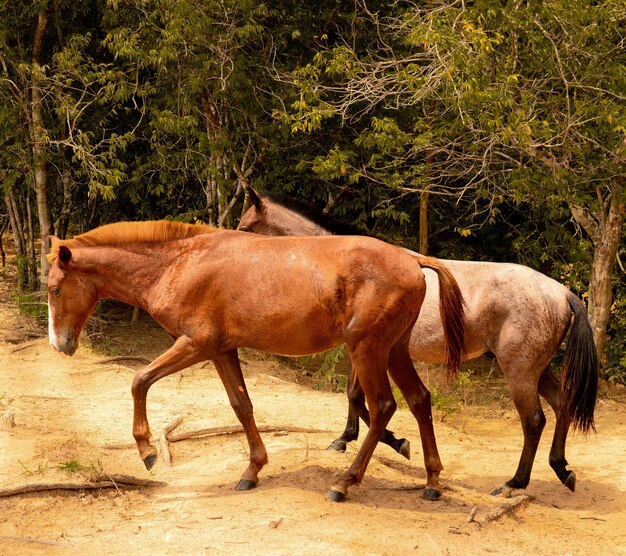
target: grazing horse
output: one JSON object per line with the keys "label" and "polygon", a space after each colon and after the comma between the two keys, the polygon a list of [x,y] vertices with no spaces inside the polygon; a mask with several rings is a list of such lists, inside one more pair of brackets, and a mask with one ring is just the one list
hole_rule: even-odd
{"label": "grazing horse", "polygon": [[[416,259],[393,246],[371,238],[341,236],[294,238],[271,238],[205,226],[160,221],[110,224],[68,240],[52,239],[48,286],[50,346],[71,356],[77,348],[80,332],[99,298],[113,298],[144,309],[176,339],[172,347],[135,375],[132,386],[134,406],[133,434],[147,470],[155,464],[157,451],[151,444],[146,409],[147,390],[159,379],[204,360],[212,360],[228,394],[231,405],[244,428],[250,448],[250,462],[236,488],[245,491],[257,485],[259,471],[267,462],[267,452],[257,429],[237,353],[239,347],[292,356],[321,352],[345,343],[354,369],[371,411],[371,429],[351,466],[331,487],[328,497],[339,502],[346,498],[349,486],[361,481],[376,444],[396,408],[387,372],[399,387],[418,421],[423,443],[427,482],[424,498],[436,499],[440,494],[439,474],[442,468],[434,435],[429,396],[424,393],[408,353],[409,338],[425,295],[425,279]],[[443,310],[453,319],[463,315],[459,290],[448,285],[448,291],[442,292]],[[459,362],[462,344],[452,344],[449,348],[454,367]],[[462,321],[446,320],[451,329],[462,325]],[[451,339],[463,337],[457,332]]]}
{"label": "grazing horse", "polygon": [[[575,490],[576,475],[566,467],[565,446],[570,423],[585,433],[592,429],[598,379],[598,361],[596,348],[584,305],[572,292],[554,280],[527,267],[516,264],[444,260],[445,265],[457,280],[466,304],[467,316],[465,347],[468,360],[489,352],[494,354],[504,374],[521,420],[524,442],[518,467],[513,477],[491,493],[509,495],[513,489],[524,489],[528,485],[537,448],[546,421],[538,394],[545,398],[556,414],[556,424],[549,462],[559,479],[571,491]],[[240,221],[239,230],[274,236],[319,234],[326,235],[332,233],[310,218],[313,212],[297,203],[296,211],[288,208],[289,202],[261,198],[253,189],[249,189],[250,207]],[[445,361],[445,350],[437,302],[438,278],[428,269],[428,260],[418,254],[407,250],[415,256],[424,269],[427,291],[420,315],[410,337],[409,348],[412,359],[433,363]],[[329,448],[343,451],[347,442],[358,438],[358,413],[367,424],[367,411],[358,381],[350,380],[348,423],[344,432]],[[569,330],[570,334],[566,349],[563,374],[560,383],[547,367]],[[397,441],[388,430],[384,437],[393,447]]]}

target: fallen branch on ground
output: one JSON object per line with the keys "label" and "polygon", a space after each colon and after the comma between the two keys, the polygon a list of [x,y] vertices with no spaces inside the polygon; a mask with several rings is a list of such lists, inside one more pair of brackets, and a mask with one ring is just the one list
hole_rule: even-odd
{"label": "fallen branch on ground", "polygon": [[479,524],[481,526],[496,521],[498,521],[504,517],[510,517],[515,515],[520,510],[527,507],[534,498],[533,496],[527,495],[520,495],[515,497],[515,500],[510,504],[503,504],[498,511],[488,514],[482,522],[472,518],[472,522]]}
{"label": "fallen branch on ground", "polygon": [[[215,427],[186,432],[168,436],[169,442],[176,442],[193,438],[198,438],[236,434],[244,433],[246,431],[240,426],[230,426],[226,427]],[[259,426],[257,430],[261,433],[314,433],[329,432],[319,429],[312,429],[297,427],[273,426]]]}
{"label": "fallen branch on ground", "polygon": [[119,489],[120,486],[139,487],[147,487],[166,486],[165,482],[141,479],[125,475],[116,475],[102,474],[97,476],[92,480],[77,482],[53,483],[39,483],[27,484],[14,487],[0,488],[0,497],[6,497],[33,492],[41,492],[55,490],[80,490],[110,488],[114,488]]}
{"label": "fallen branch on ground", "polygon": [[[170,434],[167,437],[167,441],[171,443],[189,439],[199,439],[208,437],[241,434],[245,433],[243,427],[239,426],[228,426],[226,427],[214,427],[185,432],[174,435]],[[259,426],[257,430],[261,433],[325,433],[329,432],[328,430],[312,429],[299,427],[279,426]],[[106,449],[116,450],[121,449],[129,449],[137,447],[135,443],[127,443],[125,444],[107,444],[103,446]]]}
{"label": "fallen branch on ground", "polygon": [[10,351],[11,354],[33,347],[40,343],[41,337],[37,337],[37,339],[25,342],[21,342],[21,345],[15,348]]}
{"label": "fallen branch on ground", "polygon": [[378,487],[374,486],[368,487],[372,490],[376,490],[377,491],[381,490],[388,491],[412,491],[423,490],[426,488],[425,485],[406,485],[402,486],[380,486]]}
{"label": "fallen branch on ground", "polygon": [[167,465],[171,466],[172,460],[171,453],[169,449],[169,441],[168,436],[182,421],[182,416],[177,417],[177,418],[164,428],[160,436],[159,440],[161,447],[161,455],[163,459]]}
{"label": "fallen branch on ground", "polygon": [[25,542],[26,543],[40,544],[54,546],[68,546],[71,544],[67,542],[64,543],[28,537],[4,536],[0,536],[0,540],[5,541]]}
{"label": "fallen branch on ground", "polygon": [[148,365],[152,361],[142,356],[116,356],[97,361],[96,364],[104,364],[113,363],[121,361],[134,361]]}

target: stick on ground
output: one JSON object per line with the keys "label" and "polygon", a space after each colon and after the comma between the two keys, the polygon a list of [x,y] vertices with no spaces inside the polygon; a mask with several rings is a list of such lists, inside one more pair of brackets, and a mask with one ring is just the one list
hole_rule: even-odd
{"label": "stick on ground", "polygon": [[182,416],[179,416],[173,421],[164,428],[160,436],[159,440],[161,447],[161,455],[166,464],[170,466],[172,465],[172,460],[171,453],[169,447],[169,441],[168,436],[182,421]]}
{"label": "stick on ground", "polygon": [[[215,436],[222,436],[245,433],[243,427],[239,426],[227,426],[225,427],[216,427],[208,428],[168,435],[167,439],[169,443],[190,439],[198,439]],[[281,426],[259,426],[257,430],[261,433],[328,433],[328,430],[312,429],[299,427]],[[136,447],[136,443],[127,443],[123,444],[105,444],[103,448],[113,450],[131,449]]]}
{"label": "stick on ground", "polygon": [[101,474],[94,478],[94,480],[88,480],[77,482],[53,483],[36,483],[21,485],[13,487],[0,488],[0,497],[6,497],[33,492],[43,492],[53,490],[80,490],[110,488],[129,487],[146,487],[165,486],[166,483],[158,481],[139,479],[131,476],[123,475],[117,475]]}

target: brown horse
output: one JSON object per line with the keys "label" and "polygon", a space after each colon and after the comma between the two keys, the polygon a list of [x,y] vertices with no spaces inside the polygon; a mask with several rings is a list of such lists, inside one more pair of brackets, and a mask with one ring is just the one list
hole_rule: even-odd
{"label": "brown horse", "polygon": [[[439,474],[442,468],[433,431],[429,396],[425,394],[408,353],[409,337],[424,298],[425,278],[416,260],[398,248],[370,238],[350,237],[269,238],[209,227],[162,222],[114,223],[65,241],[52,238],[49,279],[49,337],[52,348],[72,356],[77,348],[79,333],[100,298],[113,298],[144,309],[175,338],[174,346],[138,373],[133,380],[134,417],[133,432],[141,458],[149,470],[156,462],[156,449],[151,445],[146,410],[147,389],[159,379],[204,360],[212,360],[225,387],[234,410],[245,430],[250,450],[250,462],[236,488],[243,491],[257,486],[259,470],[267,463],[267,453],[256,426],[236,350],[239,346],[282,355],[300,355],[324,351],[344,343],[371,411],[371,428],[352,465],[331,488],[328,495],[337,502],[345,499],[349,485],[360,482],[376,445],[396,407],[388,378],[387,370],[402,392],[417,420],[422,438],[427,479],[426,498],[435,500],[440,494]],[[442,293],[445,311],[455,319],[462,315],[462,300],[456,288]],[[460,360],[461,344],[450,345],[452,362]],[[462,325],[462,319],[448,322],[451,327]]]}
{"label": "brown horse", "polygon": [[[597,392],[598,366],[597,352],[584,306],[576,296],[556,281],[527,267],[515,264],[445,260],[445,264],[460,286],[467,308],[466,350],[468,360],[489,352],[494,354],[504,373],[522,424],[524,443],[516,475],[491,493],[508,495],[512,489],[523,489],[528,485],[536,452],[545,421],[538,394],[545,398],[556,414],[557,420],[549,461],[560,481],[571,490],[575,491],[575,474],[566,468],[565,445],[570,422],[584,432],[593,428],[593,416]],[[284,205],[290,202],[263,199],[251,188],[248,194],[253,204],[242,218],[238,229],[272,236],[316,234],[325,235],[332,233],[312,220],[313,213],[299,204],[294,211]],[[409,347],[411,358],[427,362],[441,362],[445,360],[444,340],[437,301],[437,278],[428,268],[428,259],[407,250],[415,256],[425,270],[427,291],[420,315],[411,335]],[[345,450],[346,443],[358,437],[358,413],[367,423],[367,411],[363,394],[356,380],[349,392],[349,410],[348,423],[342,436],[333,442],[330,449]],[[560,383],[547,367],[569,330],[570,334],[566,350],[564,368]],[[382,440],[397,448],[402,443],[386,430]]]}

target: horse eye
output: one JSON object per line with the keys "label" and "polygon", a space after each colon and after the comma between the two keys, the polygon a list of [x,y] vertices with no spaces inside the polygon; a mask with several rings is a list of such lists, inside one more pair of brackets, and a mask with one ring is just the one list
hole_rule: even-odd
{"label": "horse eye", "polygon": [[250,228],[246,226],[243,226],[239,228],[239,231],[248,232],[250,232]]}
{"label": "horse eye", "polygon": [[50,288],[49,292],[53,295],[55,296],[59,296],[60,294],[60,289],[56,287],[52,287],[54,288]]}

